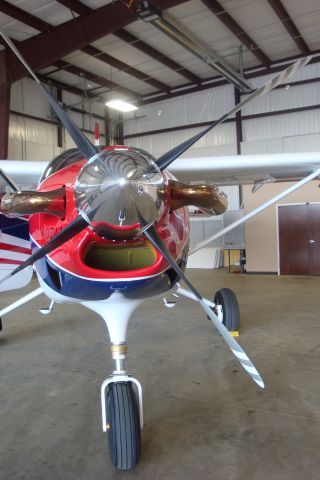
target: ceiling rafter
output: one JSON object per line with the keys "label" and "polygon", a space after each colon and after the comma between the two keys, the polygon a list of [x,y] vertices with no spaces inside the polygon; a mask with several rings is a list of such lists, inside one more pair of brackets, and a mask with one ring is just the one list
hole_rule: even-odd
{"label": "ceiling rafter", "polygon": [[[48,32],[30,38],[19,43],[19,48],[21,53],[33,70],[36,70],[47,67],[64,56],[69,54],[102,37],[114,32],[114,31],[127,25],[136,20],[135,11],[121,2],[110,3],[94,10],[87,14],[76,18],[54,27]],[[19,61],[14,54],[7,49],[0,52],[0,56],[6,56],[8,72],[8,82],[12,83],[20,79],[25,76],[25,68]],[[162,8],[168,8],[182,3],[186,0],[161,0]]]}
{"label": "ceiling rafter", "polygon": [[[36,17],[16,6],[10,3],[5,0],[0,0],[0,11],[11,17],[16,19],[25,24],[41,32],[45,32],[49,31],[53,26],[47,22]],[[46,76],[47,75],[38,74],[38,76],[43,83],[49,84],[80,96],[83,96],[84,91],[79,88],[72,85],[67,84]],[[89,98],[93,98],[100,95],[91,93],[85,93]]]}
{"label": "ceiling rafter", "polygon": [[[5,0],[0,0],[0,11],[11,17],[16,19],[25,24],[27,24],[33,28],[43,32],[48,31],[53,26],[43,20],[36,17],[10,3]],[[60,88],[66,91],[82,96],[85,92],[83,90],[75,86],[64,83],[41,74],[38,74],[38,76],[43,83],[50,84],[57,88]],[[89,92],[86,92],[86,95],[90,98],[94,98],[100,95]]]}
{"label": "ceiling rafter", "polygon": [[201,0],[217,17],[248,49],[264,66],[269,67],[271,60],[259,47],[253,40],[243,29],[231,16],[220,3],[216,0]]}
{"label": "ceiling rafter", "polygon": [[[160,91],[169,91],[170,87],[163,83],[146,75],[138,70],[108,55],[92,46],[89,45],[82,48],[81,50],[103,62],[115,67],[149,84]],[[27,12],[9,3],[5,0],[0,0],[0,11],[2,11],[8,15],[42,32],[50,32],[54,27],[50,24]],[[106,79],[102,86],[105,86]],[[117,89],[121,88],[119,84]]]}
{"label": "ceiling rafter", "polygon": [[277,15],[286,29],[293,40],[296,44],[300,52],[305,55],[310,55],[311,52],[309,48],[298,29],[289,14],[280,0],[267,0],[269,4]]}
{"label": "ceiling rafter", "polygon": [[125,29],[120,29],[112,33],[116,36],[127,43],[149,56],[153,58],[157,61],[161,63],[165,66],[179,74],[193,83],[201,84],[202,79],[193,73],[166,56],[143,41],[133,35]]}
{"label": "ceiling rafter", "polygon": [[109,90],[116,91],[132,98],[132,97],[137,99],[138,95],[132,91],[120,86],[112,81],[79,67],[75,65],[70,64],[62,60],[57,60],[59,61],[54,62],[54,66],[58,68],[73,74],[81,77],[85,80],[98,84],[101,87],[107,87]]}
{"label": "ceiling rafter", "polygon": [[[202,79],[160,52],[122,28],[118,30],[113,32],[113,34],[125,42],[131,45],[160,63],[179,74],[193,83],[201,84]],[[88,14],[92,9],[78,0],[55,0],[80,15]]]}
{"label": "ceiling rafter", "polygon": [[81,97],[86,96],[90,99],[96,98],[100,96],[99,94],[94,94],[93,92],[87,91],[84,90],[75,86],[71,85],[65,83],[38,73],[37,75],[41,82],[46,84],[51,85],[56,88],[60,88],[61,89],[77,95]]}
{"label": "ceiling rafter", "polygon": [[5,0],[0,0],[0,11],[9,16],[33,28],[42,32],[49,31],[52,27],[50,24],[36,17],[24,10],[10,3]]}
{"label": "ceiling rafter", "polygon": [[[19,50],[31,67],[36,70],[46,67],[50,65],[64,56],[103,36],[113,30],[114,26],[119,24],[124,25],[134,21],[135,17],[134,12],[128,9],[121,3],[110,4],[93,11],[89,14],[64,23],[50,29],[50,31],[30,38],[19,43]],[[25,68],[15,56],[7,48],[5,52],[1,51],[0,55],[6,55],[9,78],[11,83],[25,76]]]}
{"label": "ceiling rafter", "polygon": [[142,19],[147,22],[177,43],[210,68],[213,69],[242,91],[252,92],[252,85],[230,64],[216,52],[211,48],[209,49],[202,41],[189,31],[181,24],[172,18],[164,14],[160,9],[155,7],[151,2],[144,1],[137,10],[137,15]]}
{"label": "ceiling rafter", "polygon": [[93,10],[92,8],[82,3],[81,1],[77,0],[55,0],[59,3],[63,5],[76,13],[80,15],[85,15],[89,13]]}
{"label": "ceiling rafter", "polygon": [[155,88],[161,91],[169,91],[170,87],[164,83],[158,80],[147,75],[136,68],[132,67],[116,58],[102,51],[91,45],[88,45],[80,49],[81,51],[121,71],[136,78],[149,84]]}

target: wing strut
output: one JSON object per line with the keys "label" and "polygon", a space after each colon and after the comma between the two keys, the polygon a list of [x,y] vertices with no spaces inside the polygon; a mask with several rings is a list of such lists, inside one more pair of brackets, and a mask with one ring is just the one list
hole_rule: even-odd
{"label": "wing strut", "polygon": [[[247,355],[236,341],[231,335],[224,325],[220,322],[218,318],[197,290],[188,279],[180,268],[159,236],[153,226],[151,226],[143,232],[146,237],[168,262],[179,276],[186,284],[190,289],[201,306],[219,332],[241,365],[256,383],[259,387],[264,388],[264,383],[260,375]],[[147,224],[138,210],[141,225],[146,226]]]}
{"label": "wing strut", "polygon": [[246,221],[260,213],[267,208],[291,193],[295,191],[310,181],[320,176],[320,167],[310,174],[285,190],[273,197],[269,200],[247,214],[238,220],[229,225],[218,232],[212,236],[197,244],[189,251],[189,256],[191,255],[213,241],[242,224],[246,222]]}

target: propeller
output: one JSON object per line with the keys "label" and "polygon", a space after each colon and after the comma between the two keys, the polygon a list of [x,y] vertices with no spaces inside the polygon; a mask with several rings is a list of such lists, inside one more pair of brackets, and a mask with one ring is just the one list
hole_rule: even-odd
{"label": "propeller", "polygon": [[[155,163],[151,162],[140,169],[138,178],[133,182],[129,178],[129,174],[123,173],[121,165],[114,165],[107,157],[105,164],[100,157],[92,159],[98,152],[95,146],[90,142],[43,85],[8,37],[0,31],[0,34],[34,79],[42,90],[52,108],[84,156],[89,160],[88,164],[89,170],[84,170],[90,180],[91,188],[87,191],[82,189],[85,182],[79,183],[78,188],[79,211],[80,215],[62,230],[4,279],[9,278],[48,254],[61,245],[71,239],[89,225],[100,208],[104,207],[104,211],[108,214],[107,210],[110,206],[108,195],[115,197],[114,201],[118,203],[117,196],[112,193],[122,188],[123,196],[131,198],[140,226],[139,235],[143,234],[161,254],[190,289],[205,312],[209,317],[241,365],[260,387],[264,388],[263,380],[247,355],[207,304],[201,295],[187,278],[174,259],[154,228],[154,224],[158,219],[158,212],[145,203],[140,196],[145,194],[145,189],[151,191],[156,205],[161,205],[162,200],[159,196],[159,188],[154,188],[141,180],[151,175],[156,175],[166,168],[204,135],[256,98],[258,98],[284,82],[301,68],[309,62],[312,57],[307,57],[296,62],[269,81],[199,133],[162,155]],[[118,220],[124,221],[127,216],[134,219],[130,205],[126,203]],[[96,185],[96,172],[99,172],[99,167],[106,178],[100,183]],[[110,182],[105,187],[105,192],[102,196],[104,182]],[[9,185],[10,180],[0,173]],[[100,166],[91,160],[98,161]],[[93,205],[89,204],[93,198]],[[124,167],[129,164],[125,162]]]}
{"label": "propeller", "polygon": [[170,164],[180,156],[202,137],[212,129],[222,123],[233,114],[236,113],[253,100],[262,96],[286,81],[301,68],[307,64],[311,60],[312,56],[308,56],[294,63],[277,75],[271,79],[264,85],[255,91],[222,116],[217,120],[212,122],[209,126],[197,134],[167,152],[157,159],[156,163],[160,170],[162,171],[167,168]]}
{"label": "propeller", "polygon": [[[183,280],[193,293],[201,306],[221,335],[241,365],[247,372],[259,387],[264,388],[264,383],[259,373],[244,351],[232,336],[225,326],[220,322],[218,318],[204,300],[200,293],[196,289],[184,274],[155,230],[153,226],[152,226],[143,232],[146,237],[167,261],[179,276]],[[140,223],[143,227],[146,223],[140,214]]]}
{"label": "propeller", "polygon": [[0,170],[0,175],[2,178],[11,189],[16,192],[19,192],[20,190],[13,180],[1,169]]}

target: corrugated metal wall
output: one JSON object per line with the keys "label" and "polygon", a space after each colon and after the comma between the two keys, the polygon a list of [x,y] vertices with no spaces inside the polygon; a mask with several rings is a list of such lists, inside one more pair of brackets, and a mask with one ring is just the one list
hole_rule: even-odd
{"label": "corrugated metal wall", "polygon": [[[241,146],[242,154],[302,151],[319,151],[320,136],[320,109],[248,119],[244,118],[249,115],[254,115],[305,107],[320,106],[320,95],[319,82],[278,89],[251,103],[242,110],[242,116],[243,140]],[[167,133],[161,133],[144,136],[139,136],[140,133],[208,121],[218,118],[234,105],[234,91],[232,86],[222,86],[217,88],[195,94],[187,95],[141,107],[135,114],[125,120],[125,135],[137,135],[136,137],[126,139],[126,143],[153,152],[156,156],[171,148],[196,133],[201,129],[195,128],[175,131]],[[220,155],[236,153],[236,140],[235,121],[219,126],[198,142],[186,155]],[[320,64],[312,64],[299,71],[289,82],[320,77]],[[259,87],[274,75],[268,75],[251,80],[253,85]]]}
{"label": "corrugated metal wall", "polygon": [[[9,125],[9,152],[8,156],[10,159],[29,160],[50,160],[56,155],[65,149],[73,147],[74,143],[67,133],[63,136],[63,144],[62,148],[58,148],[58,126],[49,122],[56,120],[46,100],[39,90],[35,82],[30,79],[26,78],[12,85],[11,94],[10,110],[17,113],[11,113]],[[86,102],[83,104],[80,97],[71,93],[63,91],[63,102],[68,105],[73,105],[80,109],[84,109],[92,113],[104,116],[104,105],[96,102],[92,104]],[[67,111],[80,128],[91,131],[94,131],[95,118],[91,115],[83,115],[71,111]],[[100,120],[100,131],[104,132],[104,122]],[[93,136],[89,132],[88,137],[93,141]],[[27,116],[36,117],[31,119]]]}
{"label": "corrugated metal wall", "polygon": [[[242,154],[303,151],[320,151],[320,109],[313,109],[306,111],[261,117],[252,119],[245,119],[246,115],[255,115],[302,107],[320,106],[320,95],[319,82],[297,86],[286,89],[278,89],[259,99],[243,109],[242,114],[244,118],[242,122],[243,138],[241,148]],[[187,128],[177,131],[146,135],[138,134],[209,121],[218,118],[234,105],[234,88],[228,85],[143,106],[136,113],[125,115],[124,134],[135,137],[125,138],[126,144],[142,148],[152,153],[156,157],[198,132],[201,128]],[[37,120],[11,114],[10,123],[9,157],[15,159],[34,159],[49,160],[61,150],[57,145],[57,126]],[[46,101],[39,92],[37,85],[29,79],[25,79],[12,85],[11,110],[36,117],[52,120],[52,113]],[[236,154],[236,133],[235,122],[229,122],[219,126],[204,137],[187,152],[184,156],[203,155],[215,155]],[[96,103],[83,105],[79,96],[63,91],[63,101],[68,105],[73,105],[104,116],[104,105]],[[320,64],[312,64],[299,71],[291,82],[320,77]],[[93,131],[95,119],[90,115],[68,112],[81,128]],[[268,75],[251,80],[256,87],[261,86],[271,75]],[[62,149],[73,146],[72,140],[65,134]],[[102,121],[100,130],[104,131],[104,125]]]}

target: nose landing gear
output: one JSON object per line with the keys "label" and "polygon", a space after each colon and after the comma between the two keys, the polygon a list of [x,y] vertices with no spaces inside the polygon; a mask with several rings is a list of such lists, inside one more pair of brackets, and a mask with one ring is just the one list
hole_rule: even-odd
{"label": "nose landing gear", "polygon": [[[141,446],[141,431],[143,424],[142,399],[142,389],[140,383],[135,379],[127,375],[116,375],[114,374],[103,382],[101,389],[101,397],[102,413],[103,431],[108,433],[109,452],[112,463],[117,469],[124,470],[131,470],[136,466],[140,458]],[[133,389],[133,382],[136,386],[138,391],[138,399],[134,388]],[[104,394],[107,389],[107,395]]]}

